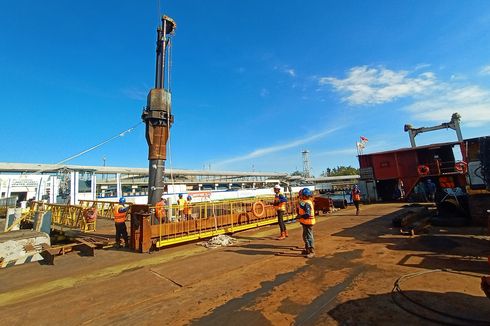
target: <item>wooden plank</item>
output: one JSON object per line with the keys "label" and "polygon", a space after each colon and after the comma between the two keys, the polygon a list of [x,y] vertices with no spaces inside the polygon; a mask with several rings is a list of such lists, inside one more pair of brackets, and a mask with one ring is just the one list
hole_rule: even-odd
{"label": "wooden plank", "polygon": [[84,240],[86,239],[80,238],[76,238],[76,242],[77,241],[85,245],[86,245],[91,248],[96,248],[96,245],[91,242]]}

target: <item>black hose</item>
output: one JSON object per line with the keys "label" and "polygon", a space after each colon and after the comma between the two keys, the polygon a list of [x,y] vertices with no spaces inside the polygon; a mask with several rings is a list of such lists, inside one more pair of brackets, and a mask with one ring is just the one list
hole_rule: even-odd
{"label": "black hose", "polygon": [[456,324],[438,320],[434,319],[418,313],[414,311],[412,311],[407,308],[406,308],[399,302],[395,299],[395,289],[393,289],[391,293],[392,299],[393,302],[399,307],[403,310],[411,314],[423,319],[436,323],[447,325],[457,326],[461,326],[460,324]]}
{"label": "black hose", "polygon": [[[404,279],[411,278],[425,274],[435,272],[445,272],[459,274],[463,274],[458,272],[442,269],[437,269],[437,270],[421,272],[417,273],[407,274],[400,277],[395,281],[394,286],[391,293],[392,299],[394,303],[405,311],[424,319],[434,322],[447,325],[466,325],[466,323],[470,323],[473,325],[490,325],[490,321],[484,321],[476,319],[472,319],[459,316],[440,311],[436,309],[427,306],[421,303],[414,300],[404,293],[400,286],[402,280]],[[435,319],[428,317],[402,306],[400,302],[395,299],[395,293],[399,293],[401,295],[409,301],[418,306],[444,317],[455,319],[460,321],[465,322],[465,324],[461,324],[448,322]]]}

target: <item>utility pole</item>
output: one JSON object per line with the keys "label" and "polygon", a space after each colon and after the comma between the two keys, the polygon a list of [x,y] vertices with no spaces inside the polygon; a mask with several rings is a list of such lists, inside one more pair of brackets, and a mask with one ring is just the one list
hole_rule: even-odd
{"label": "utility pole", "polygon": [[148,154],[149,166],[148,204],[154,205],[159,201],[164,189],[164,180],[166,153],[166,147],[173,118],[171,114],[171,93],[170,82],[171,60],[171,37],[174,33],[176,28],[176,24],[174,20],[167,16],[162,16],[161,23],[157,30],[156,64],[155,87],[151,89],[147,97],[147,105],[144,109],[142,119],[146,125],[146,130],[145,134],[149,149],[149,156]]}
{"label": "utility pole", "polygon": [[[105,168],[106,164],[106,156],[103,156],[103,165]],[[103,180],[105,179],[107,182],[107,174],[104,174],[103,176]]]}

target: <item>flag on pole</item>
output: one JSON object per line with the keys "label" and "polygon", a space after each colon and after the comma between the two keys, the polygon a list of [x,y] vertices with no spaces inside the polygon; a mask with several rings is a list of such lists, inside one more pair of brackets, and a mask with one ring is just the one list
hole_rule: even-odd
{"label": "flag on pole", "polygon": [[364,151],[365,144],[361,142],[356,142],[356,147],[358,155],[362,155],[363,153],[363,149]]}
{"label": "flag on pole", "polygon": [[364,137],[365,136],[360,136],[360,139],[361,143],[365,143],[364,144],[368,142],[368,138]]}

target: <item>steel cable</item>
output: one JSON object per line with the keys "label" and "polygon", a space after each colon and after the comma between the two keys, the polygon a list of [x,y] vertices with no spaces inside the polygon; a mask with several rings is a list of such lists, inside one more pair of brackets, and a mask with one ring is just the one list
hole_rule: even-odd
{"label": "steel cable", "polygon": [[[141,124],[144,122],[140,122],[135,125],[109,138],[98,144],[80,152],[67,158],[55,163],[55,165],[61,165],[78,157],[83,155],[116,139],[123,136],[132,131]],[[51,166],[50,168],[42,169],[35,172],[33,173],[36,174],[41,173],[47,170],[52,170]]]}
{"label": "steel cable", "polygon": [[[391,293],[392,299],[395,303],[398,306],[405,311],[412,314],[424,319],[437,323],[448,325],[453,325],[458,326],[465,325],[470,322],[473,325],[490,325],[490,321],[486,321],[474,319],[467,318],[463,317],[440,311],[436,309],[427,306],[411,298],[402,290],[400,285],[403,280],[412,278],[426,274],[430,273],[439,272],[444,272],[465,275],[462,273],[445,269],[439,269],[435,270],[407,274],[400,277],[395,281],[394,286]],[[411,310],[403,306],[400,302],[395,299],[395,293],[398,293],[406,299],[414,304],[427,310],[447,318],[450,318],[465,322],[465,324],[443,321],[433,318],[424,315]]]}

